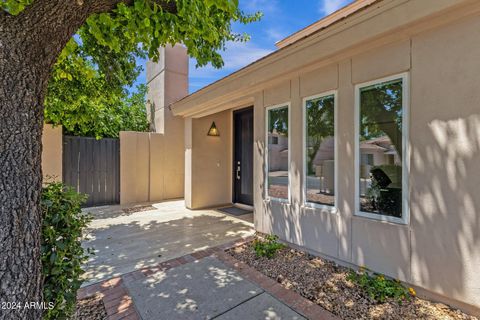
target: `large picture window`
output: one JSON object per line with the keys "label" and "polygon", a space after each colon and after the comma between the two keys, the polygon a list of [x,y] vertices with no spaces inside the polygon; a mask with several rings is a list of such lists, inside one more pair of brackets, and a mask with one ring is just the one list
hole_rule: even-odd
{"label": "large picture window", "polygon": [[289,144],[289,104],[284,105],[276,106],[267,108],[267,140],[268,144],[267,153],[267,197],[289,201],[289,167],[290,163]]}
{"label": "large picture window", "polygon": [[328,94],[306,98],[304,101],[304,159],[305,173],[304,186],[305,190],[304,195],[304,199],[307,204],[335,206],[335,184],[336,186],[335,162],[335,93]]}
{"label": "large picture window", "polygon": [[406,194],[404,176],[405,164],[406,116],[406,76],[398,76],[376,82],[358,86],[357,91],[357,154],[357,208],[361,215],[399,222],[406,222],[404,203]]}

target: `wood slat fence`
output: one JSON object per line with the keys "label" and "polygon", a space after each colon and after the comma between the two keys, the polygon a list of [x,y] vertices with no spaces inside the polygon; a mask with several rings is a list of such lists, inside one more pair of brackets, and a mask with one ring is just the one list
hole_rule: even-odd
{"label": "wood slat fence", "polygon": [[63,136],[63,180],[65,184],[71,186],[78,192],[84,193],[89,196],[85,207],[115,204],[120,203],[120,146],[119,139],[114,139],[106,138],[98,140],[88,137]]}

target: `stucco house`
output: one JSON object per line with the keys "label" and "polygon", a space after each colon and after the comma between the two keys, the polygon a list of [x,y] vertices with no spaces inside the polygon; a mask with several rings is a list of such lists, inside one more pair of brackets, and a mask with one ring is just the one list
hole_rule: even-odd
{"label": "stucco house", "polygon": [[[277,43],[275,52],[214,83],[169,105],[173,115],[184,119],[185,201],[187,207],[193,209],[236,203],[253,206],[255,229],[265,233],[274,233],[286,242],[347,265],[363,265],[416,286],[421,294],[468,309],[480,309],[480,198],[478,194],[480,177],[480,1],[474,0],[359,0]],[[207,135],[214,121],[219,135]]]}

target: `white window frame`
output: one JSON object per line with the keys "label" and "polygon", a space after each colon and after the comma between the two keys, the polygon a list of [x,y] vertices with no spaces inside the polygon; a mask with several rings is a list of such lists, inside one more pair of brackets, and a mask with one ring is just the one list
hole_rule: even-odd
{"label": "white window frame", "polygon": [[[337,90],[330,90],[322,93],[306,97],[303,98],[302,107],[302,122],[303,138],[302,142],[303,176],[302,190],[303,202],[303,206],[306,207],[324,210],[334,213],[338,213],[338,147],[337,143],[338,127],[338,94]],[[332,95],[334,98],[334,153],[334,192],[334,205],[323,204],[307,201],[307,165],[306,167],[307,159],[306,153],[307,133],[306,123],[307,107],[307,101],[327,97]]]}
{"label": "white window frame", "polygon": [[[274,201],[287,203],[291,203],[291,102],[285,102],[284,103],[273,105],[265,108],[265,171],[265,178],[264,176],[265,185],[264,198],[268,201]],[[272,197],[268,194],[268,190],[269,162],[269,157],[268,146],[269,142],[268,138],[269,126],[268,124],[269,120],[269,111],[272,110],[284,108],[287,107],[288,113],[288,170],[288,199]]]}
{"label": "white window frame", "polygon": [[[410,159],[409,134],[409,122],[410,90],[409,73],[406,72],[355,85],[355,106],[354,110],[355,138],[355,215],[376,220],[385,221],[405,225],[409,224],[410,214],[409,187]],[[360,90],[363,88],[395,80],[402,80],[402,167],[402,218],[393,217],[384,215],[361,211],[360,208],[360,148],[359,150],[360,143],[359,139],[360,133]]]}

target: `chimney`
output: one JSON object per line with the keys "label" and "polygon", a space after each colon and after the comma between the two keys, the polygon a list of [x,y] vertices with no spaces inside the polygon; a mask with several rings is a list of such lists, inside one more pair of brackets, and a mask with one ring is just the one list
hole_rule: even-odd
{"label": "chimney", "polygon": [[150,163],[151,173],[155,186],[149,187],[159,194],[156,198],[170,199],[183,197],[184,165],[184,118],[174,116],[168,106],[172,103],[188,95],[188,63],[187,49],[182,45],[178,45],[160,48],[159,62],[148,61],[146,67],[148,92],[147,97],[147,112],[151,125],[151,131],[160,134],[155,140],[162,143],[156,145],[161,158],[150,158],[154,163]]}

